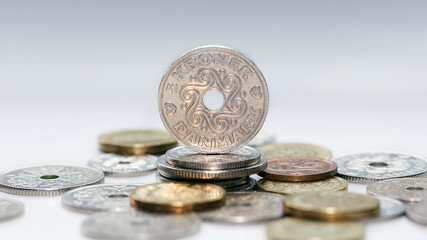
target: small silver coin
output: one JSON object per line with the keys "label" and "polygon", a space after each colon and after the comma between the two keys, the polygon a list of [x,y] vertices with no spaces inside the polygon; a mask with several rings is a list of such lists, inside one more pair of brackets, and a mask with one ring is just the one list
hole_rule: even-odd
{"label": "small silver coin", "polygon": [[156,165],[157,157],[153,155],[130,156],[126,156],[115,154],[110,153],[108,154],[102,154],[95,157],[91,159],[88,163],[88,165],[104,172],[105,175],[109,177],[129,177],[145,175],[151,171],[156,169]]}
{"label": "small silver coin", "polygon": [[336,162],[338,166],[338,173],[337,175],[351,182],[358,183],[370,183],[376,181],[388,179],[416,176],[425,173],[427,170],[427,160],[421,157],[402,153],[384,152],[364,152],[362,153],[358,153],[350,154],[332,159],[332,161]]}
{"label": "small silver coin", "polygon": [[276,136],[275,132],[271,129],[266,128],[262,128],[258,133],[247,145],[250,146],[258,146],[267,144],[275,142]]}
{"label": "small silver coin", "polygon": [[246,191],[250,191],[255,189],[256,187],[257,181],[255,179],[251,178],[249,178],[249,180],[245,183],[244,184],[232,187],[226,188],[224,189],[228,192],[233,192]]}
{"label": "small silver coin", "polygon": [[209,170],[221,170],[247,167],[256,164],[259,160],[261,155],[260,151],[251,147],[245,146],[233,152],[222,154],[204,154],[196,152],[184,147],[178,147],[171,149],[166,152],[166,160],[169,164],[173,166],[192,169]]}
{"label": "small silver coin", "polygon": [[1,198],[0,201],[0,221],[1,221],[15,217],[19,216],[20,215],[24,212],[24,206],[21,202],[9,199],[5,199]]}
{"label": "small silver coin", "polygon": [[81,227],[83,234],[91,238],[100,239],[170,239],[176,239],[190,236],[198,232],[200,228],[200,220],[196,215],[192,214],[179,215],[169,214],[161,214],[144,212],[135,210],[129,211],[107,212],[99,212],[91,215],[83,221]]}
{"label": "small silver coin", "polygon": [[427,225],[427,201],[424,201],[422,202],[411,204],[407,207],[406,216],[407,214],[408,218],[415,222],[422,224]]}
{"label": "small silver coin", "polygon": [[370,184],[367,188],[367,192],[372,195],[377,196],[383,196],[388,197],[402,201],[407,202],[418,202],[423,200],[427,200],[427,179],[421,178],[400,178],[398,179],[393,179],[376,182]]}
{"label": "small silver coin", "polygon": [[19,195],[48,196],[60,195],[69,190],[79,187],[89,185],[103,183],[104,179],[104,173],[101,171],[90,167],[71,165],[45,165],[43,166],[37,166],[15,169],[4,172],[0,175],[0,190],[7,193]]}
{"label": "small silver coin", "polygon": [[401,201],[387,197],[383,197],[377,196],[375,198],[379,200],[380,207],[379,214],[373,217],[366,219],[369,220],[386,219],[400,216],[404,214],[406,210],[406,206]]}
{"label": "small silver coin", "polygon": [[130,208],[130,193],[137,187],[143,184],[98,184],[100,185],[95,185],[78,188],[67,192],[62,195],[62,202],[65,206],[73,208],[73,209],[91,211],[116,211],[125,210]]}
{"label": "small silver coin", "polygon": [[280,195],[272,193],[254,192],[236,192],[234,193],[228,193],[226,197],[226,204],[222,207],[215,210],[202,212],[198,215],[204,220],[231,223],[244,223],[264,221],[279,218],[283,216],[283,205],[284,197]]}
{"label": "small silver coin", "polygon": [[265,157],[261,155],[260,161],[254,165],[242,168],[238,168],[225,170],[208,170],[190,169],[182,168],[170,165],[166,160],[165,155],[163,155],[158,158],[157,165],[158,170],[160,174],[168,178],[177,179],[194,179],[219,180],[241,178],[246,177],[252,174],[259,173],[267,167],[267,161]]}

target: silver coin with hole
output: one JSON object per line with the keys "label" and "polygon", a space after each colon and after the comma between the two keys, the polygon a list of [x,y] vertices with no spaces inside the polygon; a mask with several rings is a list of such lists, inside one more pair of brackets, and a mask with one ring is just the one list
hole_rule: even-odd
{"label": "silver coin with hole", "polygon": [[377,220],[392,218],[400,216],[404,214],[406,209],[406,208],[405,204],[398,200],[387,197],[383,197],[377,196],[375,198],[379,200],[380,207],[379,214],[376,216],[366,219],[369,220]]}
{"label": "silver coin with hole", "polygon": [[388,197],[402,201],[407,202],[417,202],[427,200],[427,179],[423,178],[400,178],[398,179],[385,180],[372,183],[367,187],[367,192],[372,195],[377,196],[381,196]]}
{"label": "silver coin with hole", "polygon": [[427,225],[427,201],[424,201],[422,202],[411,204],[407,207],[406,216],[407,214],[408,218],[415,222],[422,224]]}
{"label": "silver coin with hole", "polygon": [[331,159],[338,165],[338,172],[337,176],[343,177],[350,182],[361,183],[369,183],[374,181],[397,178],[410,177],[419,175],[425,173],[427,170],[427,160],[421,157],[409,154],[389,152],[364,152],[360,153],[349,154]]}
{"label": "silver coin with hole", "polygon": [[88,165],[104,172],[106,176],[111,177],[126,177],[139,176],[147,174],[156,169],[156,165],[157,157],[153,155],[130,156],[126,156],[115,154],[110,153],[99,155],[89,160]]}
{"label": "silver coin with hole", "polygon": [[169,214],[152,213],[135,210],[129,211],[107,212],[100,212],[93,214],[84,220],[81,226],[82,233],[90,238],[101,239],[171,239],[176,239],[190,236],[198,232],[200,228],[200,220],[196,215],[190,214],[181,215]]}
{"label": "silver coin with hole", "polygon": [[262,128],[258,133],[258,134],[246,145],[256,147],[254,146],[259,146],[275,142],[276,138],[276,136],[275,132],[271,129],[266,128]]}
{"label": "silver coin with hole", "polygon": [[72,189],[83,186],[102,183],[104,180],[104,173],[101,171],[90,167],[73,165],[45,165],[43,166],[37,166],[15,169],[3,172],[0,176],[0,190],[7,193],[22,195],[47,196],[60,195],[65,192]]}
{"label": "silver coin with hole", "polygon": [[278,194],[258,192],[238,192],[234,193],[228,193],[226,197],[226,204],[222,207],[218,209],[199,213],[199,216],[204,220],[232,223],[244,223],[264,221],[279,218],[283,216],[283,205],[284,197]]}
{"label": "silver coin with hole", "polygon": [[7,199],[0,198],[0,221],[6,220],[9,219],[16,217],[20,215],[24,212],[24,205],[20,202],[15,200]]}
{"label": "silver coin with hole", "polygon": [[62,202],[64,205],[73,209],[91,211],[114,211],[125,210],[130,208],[130,200],[129,196],[132,191],[137,187],[144,184],[100,184],[98,185],[88,186],[75,189],[67,192],[62,195]]}

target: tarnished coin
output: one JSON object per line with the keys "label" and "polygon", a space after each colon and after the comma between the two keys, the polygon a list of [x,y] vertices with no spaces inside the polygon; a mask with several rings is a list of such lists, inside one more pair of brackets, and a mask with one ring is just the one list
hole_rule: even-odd
{"label": "tarnished coin", "polygon": [[271,129],[266,128],[262,128],[258,133],[247,145],[250,146],[259,146],[275,142],[276,136],[275,132]]}
{"label": "tarnished coin", "polygon": [[257,192],[238,192],[234,193],[228,193],[226,197],[226,204],[222,207],[215,210],[202,212],[198,215],[204,220],[232,223],[244,223],[264,221],[279,218],[283,216],[283,203],[284,197],[278,194]]}
{"label": "tarnished coin", "polygon": [[111,177],[125,177],[140,176],[148,173],[151,171],[156,169],[156,165],[157,157],[153,155],[129,156],[118,155],[111,153],[99,155],[89,160],[88,165],[104,172],[105,175]]}
{"label": "tarnished coin", "polygon": [[15,217],[19,216],[20,215],[24,212],[24,205],[20,202],[15,200],[7,199],[0,198],[0,221],[1,221]]}
{"label": "tarnished coin", "polygon": [[358,219],[377,215],[379,211],[379,201],[371,196],[356,193],[344,192],[332,192],[324,191],[322,192],[314,192],[297,194],[288,197],[284,203],[284,207],[285,213],[301,217],[310,218],[329,221],[350,220]]}
{"label": "tarnished coin", "polygon": [[317,158],[301,157],[283,157],[279,158],[269,159],[268,162],[267,168],[259,174],[261,176],[267,179],[273,180],[284,181],[298,182],[305,181],[310,181],[321,180],[333,177],[336,173],[337,167],[335,163],[330,161]]}
{"label": "tarnished coin", "polygon": [[67,192],[62,195],[62,202],[65,206],[73,208],[73,209],[91,211],[112,211],[125,210],[130,208],[130,193],[137,187],[141,186],[141,184],[98,184],[100,185],[95,185],[78,188]]}
{"label": "tarnished coin", "polygon": [[332,155],[331,151],[329,149],[316,145],[311,144],[295,143],[274,143],[255,147],[260,150],[263,155],[268,159],[278,158],[283,157],[310,157],[323,159],[327,160],[331,159]]}
{"label": "tarnished coin", "polygon": [[134,210],[135,211],[99,212],[91,215],[82,222],[81,229],[83,234],[91,238],[98,239],[145,239],[149,240],[168,239],[174,239],[188,237],[198,232],[200,228],[200,219],[194,214],[179,215],[171,214],[163,214],[143,212]]}
{"label": "tarnished coin", "polygon": [[228,192],[233,192],[246,191],[250,191],[255,190],[257,182],[256,180],[250,177],[247,181],[247,182],[241,185],[236,186],[227,188],[224,189]]}
{"label": "tarnished coin", "polygon": [[267,165],[267,161],[264,156],[261,155],[259,162],[251,166],[246,167],[242,168],[238,168],[225,170],[207,170],[191,169],[176,167],[169,164],[167,162],[164,155],[158,158],[157,165],[158,170],[160,174],[168,178],[179,179],[202,179],[219,180],[239,178],[246,177],[252,174],[256,174],[265,169]]}
{"label": "tarnished coin", "polygon": [[401,201],[408,202],[417,202],[427,200],[427,178],[401,178],[397,179],[393,179],[380,181],[372,183],[367,187],[367,192],[375,196],[383,196],[393,198]]}
{"label": "tarnished coin", "polygon": [[104,173],[101,171],[90,167],[67,165],[46,165],[42,166],[37,166],[15,169],[4,172],[0,175],[0,190],[7,193],[21,195],[30,195],[47,196],[60,195],[65,192],[74,188],[89,185],[103,183],[104,179]]}
{"label": "tarnished coin", "polygon": [[386,219],[400,216],[404,214],[406,210],[405,204],[398,200],[386,197],[382,197],[376,196],[378,197],[374,197],[379,200],[380,207],[379,214],[367,220]]}
{"label": "tarnished coin", "polygon": [[208,153],[222,153],[229,152],[239,149],[257,135],[263,124],[267,114],[269,96],[267,86],[262,74],[252,61],[242,54],[232,49],[220,46],[204,46],[190,51],[181,56],[169,67],[160,84],[158,98],[158,106],[161,118],[167,130],[183,145],[197,152]]}
{"label": "tarnished coin", "polygon": [[135,189],[131,194],[131,204],[136,207],[146,210],[165,212],[184,213],[194,211],[199,211],[218,208],[224,205],[226,192],[223,188],[216,185],[199,183],[201,184],[180,183],[170,182],[161,182],[163,183],[158,183],[141,186]]}
{"label": "tarnished coin", "polygon": [[251,166],[258,163],[261,155],[260,151],[254,148],[246,146],[243,147],[235,151],[229,153],[219,154],[204,154],[195,152],[187,148],[183,147],[179,147],[171,149],[166,152],[166,161],[173,166],[185,168],[207,170],[220,170],[238,168],[246,167]]}
{"label": "tarnished coin", "polygon": [[262,191],[271,192],[285,195],[289,195],[308,192],[329,191],[343,191],[347,190],[348,182],[338,177],[333,177],[325,180],[314,181],[308,182],[290,182],[274,181],[270,180],[262,179],[257,183],[257,190]]}
{"label": "tarnished coin", "polygon": [[338,166],[338,176],[342,177],[351,182],[360,183],[369,183],[375,181],[395,178],[399,178],[419,175],[427,171],[427,161],[421,157],[401,153],[385,152],[364,152],[362,153],[355,153],[346,155],[332,159],[332,161],[336,162]]}
{"label": "tarnished coin", "polygon": [[108,133],[102,135],[98,138],[100,149],[105,152],[109,152],[116,153],[123,155],[140,155],[149,154],[164,153],[169,149],[177,146],[176,140],[170,136],[167,132],[158,130],[123,130],[125,131],[120,131]]}
{"label": "tarnished coin", "polygon": [[406,216],[407,214],[408,218],[415,222],[422,224],[427,225],[427,201],[424,201],[422,202],[411,204],[407,207]]}
{"label": "tarnished coin", "polygon": [[224,180],[216,180],[218,181],[212,180],[196,180],[176,179],[168,178],[161,175],[160,172],[156,172],[155,176],[158,183],[159,182],[175,182],[196,183],[208,183],[217,185],[222,187],[226,189],[227,191],[227,188],[231,188],[247,184],[250,180],[249,177],[245,177],[241,178]]}
{"label": "tarnished coin", "polygon": [[307,220],[292,218],[286,218],[274,221],[268,225],[267,230],[268,239],[271,240],[364,240],[364,228],[362,224],[355,222],[326,222]]}

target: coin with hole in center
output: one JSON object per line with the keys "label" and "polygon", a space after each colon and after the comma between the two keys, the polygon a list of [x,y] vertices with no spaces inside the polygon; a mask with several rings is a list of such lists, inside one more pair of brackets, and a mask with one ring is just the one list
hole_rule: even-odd
{"label": "coin with hole in center", "polygon": [[88,165],[99,170],[103,171],[106,176],[111,177],[132,177],[144,175],[156,169],[156,165],[157,157],[153,155],[127,156],[120,155],[116,154],[108,153],[99,155],[89,160]]}
{"label": "coin with hole in center", "polygon": [[5,219],[10,219],[16,217],[20,215],[24,212],[24,205],[20,202],[15,200],[0,198],[0,221],[7,220]]}
{"label": "coin with hole in center", "polygon": [[388,197],[402,201],[407,202],[419,202],[427,199],[427,178],[399,178],[397,179],[392,179],[375,182],[368,185],[367,190],[368,193],[375,196],[381,196]]}

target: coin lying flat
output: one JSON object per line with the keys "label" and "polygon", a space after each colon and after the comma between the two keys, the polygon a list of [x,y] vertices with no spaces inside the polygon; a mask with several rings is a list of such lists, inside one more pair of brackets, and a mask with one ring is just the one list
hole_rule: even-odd
{"label": "coin lying flat", "polygon": [[196,215],[192,214],[180,215],[151,213],[133,210],[135,211],[101,212],[99,212],[91,215],[82,222],[81,229],[83,234],[91,238],[98,239],[146,239],[150,240],[157,239],[176,239],[190,236],[198,232],[200,228],[200,220]]}
{"label": "coin lying flat", "polygon": [[196,152],[209,153],[222,153],[229,152],[239,149],[257,135],[263,124],[267,114],[269,97],[266,83],[262,74],[252,61],[242,54],[229,48],[220,46],[205,46],[188,51],[173,63],[165,74],[160,84],[158,96],[158,106],[161,118],[166,129],[173,136],[183,145]]}
{"label": "coin lying flat", "polygon": [[156,165],[157,157],[153,155],[129,156],[118,155],[118,154],[107,153],[99,155],[89,160],[88,165],[99,170],[103,171],[106,176],[113,177],[125,177],[140,176],[148,173],[151,171],[156,169]]}
{"label": "coin lying flat", "polygon": [[427,178],[400,178],[398,179],[393,179],[380,181],[372,183],[367,187],[367,192],[372,195],[377,196],[381,196],[393,198],[401,201],[408,202],[417,202],[427,200]]}
{"label": "coin lying flat", "polygon": [[284,203],[284,207],[285,213],[301,217],[330,221],[345,220],[353,220],[377,215],[379,211],[379,201],[376,199],[368,195],[346,192],[314,192],[297,194],[288,197]]}
{"label": "coin lying flat", "polygon": [[427,202],[425,201],[423,202],[422,202],[411,204],[407,207],[406,216],[407,214],[408,218],[415,222],[422,224],[427,225]]}
{"label": "coin lying flat", "polygon": [[175,182],[196,183],[208,183],[217,185],[222,187],[226,189],[227,191],[227,188],[231,188],[243,185],[248,183],[250,179],[247,177],[239,178],[235,179],[221,180],[216,181],[214,180],[197,180],[191,181],[193,180],[178,179],[174,179],[165,177],[158,172],[157,171],[155,176],[158,183],[159,182]]}
{"label": "coin lying flat", "polygon": [[364,152],[360,153],[350,154],[332,159],[332,161],[336,162],[338,166],[338,176],[345,178],[351,182],[360,183],[369,183],[375,181],[395,178],[399,178],[419,175],[427,171],[427,160],[420,157],[402,153],[384,152]]}
{"label": "coin lying flat", "polygon": [[102,135],[98,138],[100,149],[105,152],[117,153],[123,155],[138,155],[151,154],[162,153],[166,152],[170,148],[176,147],[177,143],[167,132],[156,130],[123,130],[125,131],[120,131],[108,133]]}
{"label": "coin lying flat", "polygon": [[404,204],[400,201],[391,198],[385,197],[374,197],[379,200],[380,207],[379,214],[367,220],[385,219],[392,218],[400,216],[404,214],[406,210],[405,204]]}
{"label": "coin lying flat", "polygon": [[141,186],[135,189],[131,194],[131,204],[136,207],[146,210],[179,213],[184,213],[194,211],[199,211],[217,208],[223,206],[225,203],[225,199],[226,191],[221,187],[211,184],[195,184],[185,183],[163,182],[162,183],[158,183]]}
{"label": "coin lying flat", "polygon": [[317,158],[301,157],[283,157],[279,158],[269,159],[268,162],[267,168],[258,175],[270,180],[289,181],[296,182],[321,180],[326,179],[332,177],[336,174],[337,168],[336,164],[330,161]]}
{"label": "coin lying flat", "polygon": [[247,145],[250,146],[259,146],[267,144],[272,143],[274,142],[276,138],[275,133],[272,129],[264,128],[262,128],[258,133]]}
{"label": "coin lying flat", "polygon": [[268,225],[267,230],[268,239],[271,240],[338,240],[360,240],[364,239],[364,228],[362,224],[355,222],[325,222],[290,218],[286,218],[274,221]]}
{"label": "coin lying flat", "polygon": [[112,211],[125,210],[130,208],[130,200],[129,196],[132,191],[137,187],[141,186],[141,184],[98,184],[100,185],[95,185],[78,188],[67,192],[62,195],[62,202],[65,206],[70,207],[74,209],[80,210],[95,211]]}
{"label": "coin lying flat", "polygon": [[179,147],[171,149],[166,152],[166,161],[171,165],[178,167],[194,169],[209,170],[222,170],[226,169],[239,168],[251,166],[259,162],[261,154],[257,149],[248,146],[244,146],[239,149],[229,153],[221,154],[204,154],[195,152],[187,148],[183,147]]}
{"label": "coin lying flat", "polygon": [[311,144],[295,143],[273,143],[255,147],[260,150],[263,155],[268,159],[278,158],[283,157],[310,157],[323,159],[327,160],[331,159],[332,155],[330,150],[321,146]]}
{"label": "coin lying flat", "polygon": [[283,203],[284,197],[278,194],[257,192],[238,192],[234,193],[228,193],[226,197],[226,204],[222,207],[215,210],[202,212],[199,215],[203,220],[232,223],[244,223],[264,221],[282,217],[283,215]]}
{"label": "coin lying flat", "polygon": [[285,195],[289,195],[308,192],[329,191],[343,191],[347,190],[348,182],[338,177],[333,177],[325,180],[314,181],[308,182],[290,182],[274,181],[270,180],[262,179],[257,183],[257,190],[262,191],[271,192]]}
{"label": "coin lying flat", "polygon": [[20,202],[15,200],[7,199],[0,198],[0,221],[1,221],[15,217],[19,216],[20,215],[24,212],[24,205]]}
{"label": "coin lying flat", "polygon": [[101,183],[104,181],[104,175],[102,171],[90,167],[67,165],[46,165],[42,166],[37,166],[15,169],[4,172],[0,175],[0,190],[7,193],[21,195],[38,195],[47,196],[60,195],[65,192],[74,188],[89,185]]}

